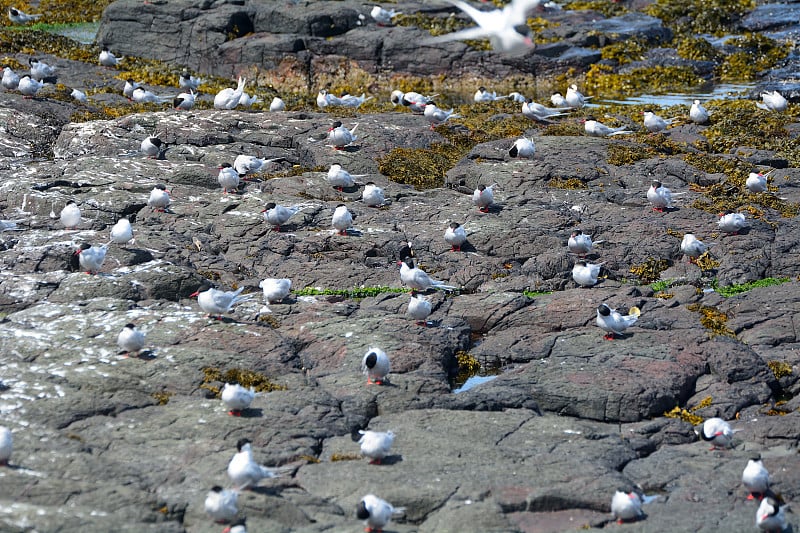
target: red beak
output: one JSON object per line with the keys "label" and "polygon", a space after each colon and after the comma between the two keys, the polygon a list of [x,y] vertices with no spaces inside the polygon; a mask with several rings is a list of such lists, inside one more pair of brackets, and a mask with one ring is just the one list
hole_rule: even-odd
{"label": "red beak", "polygon": [[197,291],[193,293],[189,296],[191,297],[195,297],[199,295],[199,291]]}

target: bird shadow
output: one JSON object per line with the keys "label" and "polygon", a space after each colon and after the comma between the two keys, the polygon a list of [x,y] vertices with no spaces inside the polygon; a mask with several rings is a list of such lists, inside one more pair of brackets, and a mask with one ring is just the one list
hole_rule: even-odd
{"label": "bird shadow", "polygon": [[402,455],[398,454],[395,454],[384,457],[379,464],[374,466],[389,466],[397,464],[403,461]]}
{"label": "bird shadow", "polygon": [[345,232],[346,237],[347,236],[360,237],[363,235],[361,231],[353,228],[348,228]]}
{"label": "bird shadow", "polygon": [[137,358],[141,360],[148,361],[154,360],[156,357],[155,351],[151,350],[144,350],[140,352],[139,353],[136,357]]}
{"label": "bird shadow", "polygon": [[263,417],[263,410],[260,408],[248,408],[241,411],[240,418],[259,418]]}
{"label": "bird shadow", "polygon": [[353,145],[349,145],[341,148],[336,148],[334,149],[340,152],[354,153],[360,151],[361,147]]}
{"label": "bird shadow", "polygon": [[726,233],[721,237],[730,237],[742,235],[748,235],[750,231],[750,227],[745,227],[734,233]]}

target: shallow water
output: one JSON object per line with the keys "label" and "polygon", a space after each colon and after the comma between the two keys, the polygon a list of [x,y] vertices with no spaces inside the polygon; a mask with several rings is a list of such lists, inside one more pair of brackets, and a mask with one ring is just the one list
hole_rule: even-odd
{"label": "shallow water", "polygon": [[459,387],[452,390],[452,393],[456,394],[467,391],[474,387],[492,380],[498,376],[496,375],[489,375],[483,376],[477,375],[469,378]]}
{"label": "shallow water", "polygon": [[94,43],[100,24],[99,22],[93,22],[89,23],[79,24],[52,30],[52,33],[70,38],[82,44],[90,44]]}
{"label": "shallow water", "polygon": [[691,106],[694,100],[706,101],[716,99],[736,99],[741,98],[757,86],[753,81],[745,83],[730,83],[715,85],[708,91],[703,91],[683,93],[670,93],[654,95],[646,94],[620,99],[610,99],[594,98],[588,107],[595,107],[599,105],[617,104],[628,105],[650,105],[667,107],[684,104],[683,105]]}

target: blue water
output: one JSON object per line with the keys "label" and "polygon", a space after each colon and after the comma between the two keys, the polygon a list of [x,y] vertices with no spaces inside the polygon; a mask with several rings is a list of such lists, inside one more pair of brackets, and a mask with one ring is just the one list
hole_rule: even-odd
{"label": "blue water", "polygon": [[456,394],[467,391],[474,387],[492,380],[498,376],[494,375],[482,376],[477,375],[471,377],[466,380],[462,386],[452,390],[453,393]]}
{"label": "blue water", "polygon": [[756,87],[756,83],[731,83],[715,85],[709,91],[684,93],[670,93],[654,95],[650,94],[644,94],[639,96],[629,97],[620,100],[596,98],[592,99],[591,106],[614,104],[631,105],[648,105],[668,107],[681,104],[690,106],[696,98],[702,102],[714,99],[738,99]]}

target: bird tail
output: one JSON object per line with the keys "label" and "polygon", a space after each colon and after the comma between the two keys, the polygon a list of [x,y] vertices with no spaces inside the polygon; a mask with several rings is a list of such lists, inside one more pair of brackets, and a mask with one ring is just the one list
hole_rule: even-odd
{"label": "bird tail", "polygon": [[433,288],[437,289],[448,290],[453,290],[457,289],[457,287],[444,284],[444,282],[438,281],[434,281],[434,283]]}
{"label": "bird tail", "polygon": [[405,507],[396,507],[398,508],[393,507],[392,510],[392,515],[399,514],[397,515],[405,513],[406,509]]}
{"label": "bird tail", "polygon": [[756,103],[756,107],[763,110],[770,111],[770,109],[766,104],[762,103]]}
{"label": "bird tail", "polygon": [[237,86],[237,91],[243,91],[245,87],[246,83],[246,78],[242,78],[241,75],[238,79]]}
{"label": "bird tail", "polygon": [[[349,131],[352,133],[354,133],[355,132],[357,127],[358,127],[359,123],[356,123],[354,127]],[[355,139],[355,136],[354,137]]]}
{"label": "bird tail", "polygon": [[631,134],[635,132],[628,130],[621,129],[623,130],[618,130],[613,132],[608,135],[610,136],[614,136],[618,135]]}
{"label": "bird tail", "polygon": [[247,294],[241,295],[237,295],[233,300],[231,305],[234,305],[243,302],[251,300],[255,293],[249,293]]}

